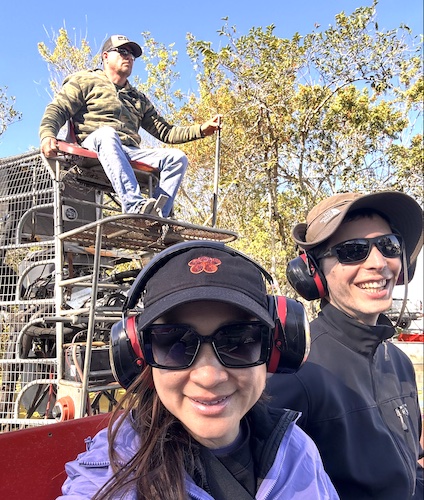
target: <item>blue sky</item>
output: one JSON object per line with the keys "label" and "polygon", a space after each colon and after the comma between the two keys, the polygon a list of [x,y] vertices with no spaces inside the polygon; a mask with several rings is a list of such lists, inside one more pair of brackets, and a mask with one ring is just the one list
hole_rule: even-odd
{"label": "blue sky", "polygon": [[[106,37],[119,32],[142,44],[141,32],[149,31],[157,41],[166,44],[175,43],[175,48],[179,53],[179,64],[177,69],[182,75],[180,86],[184,92],[197,86],[185,51],[185,36],[190,31],[197,39],[211,41],[215,49],[219,48],[220,39],[216,32],[223,24],[222,18],[228,16],[230,25],[235,25],[239,34],[245,33],[252,27],[276,25],[275,34],[290,39],[296,31],[304,35],[312,31],[316,22],[324,29],[334,22],[334,16],[342,10],[349,14],[358,7],[371,5],[373,0],[303,0],[299,1],[277,0],[215,0],[206,3],[200,0],[180,2],[173,0],[125,2],[113,2],[105,0],[73,0],[69,2],[46,0],[40,2],[11,0],[2,3],[0,21],[0,46],[1,55],[0,86],[8,86],[8,95],[16,96],[16,108],[24,114],[22,120],[10,126],[0,138],[0,158],[20,154],[33,147],[38,147],[38,128],[45,106],[50,102],[47,66],[38,53],[37,43],[41,41],[48,43],[48,35],[64,26],[78,41],[83,37],[87,38],[92,48],[99,50]],[[403,22],[409,26],[415,34],[423,33],[423,6],[421,0],[380,0],[377,9],[379,29],[391,29]],[[417,272],[411,296],[422,296],[422,260]],[[143,78],[144,67],[139,63],[132,72]]]}
{"label": "blue sky", "polygon": [[[156,40],[167,45],[174,42],[179,54],[178,70],[182,76],[180,87],[185,91],[197,87],[185,50],[185,34],[190,31],[198,39],[211,41],[215,49],[219,47],[220,39],[216,32],[223,24],[222,18],[228,15],[230,24],[236,26],[239,33],[244,33],[254,26],[276,25],[275,33],[279,36],[289,38],[297,31],[303,35],[312,31],[316,22],[325,29],[329,24],[334,24],[334,16],[342,10],[349,14],[357,7],[372,4],[372,0],[305,0],[297,2],[282,0],[215,0],[211,2],[193,1],[180,2],[165,0],[157,3],[140,0],[136,2],[114,2],[94,0],[73,0],[69,2],[46,0],[35,2],[29,0],[3,2],[0,20],[0,48],[1,53],[0,86],[8,86],[8,95],[16,96],[16,108],[24,114],[22,120],[10,126],[0,138],[0,158],[23,153],[33,146],[38,147],[38,128],[45,106],[50,102],[47,66],[38,53],[37,43],[41,41],[48,43],[48,33],[57,32],[65,25],[69,34],[75,36],[78,41],[86,36],[92,48],[99,50],[107,35],[122,33],[142,44],[141,32],[149,31]],[[416,34],[423,32],[422,24],[423,12],[421,0],[380,0],[377,10],[380,29],[397,27],[402,21],[410,26]],[[132,72],[143,78],[144,68],[140,62]]]}

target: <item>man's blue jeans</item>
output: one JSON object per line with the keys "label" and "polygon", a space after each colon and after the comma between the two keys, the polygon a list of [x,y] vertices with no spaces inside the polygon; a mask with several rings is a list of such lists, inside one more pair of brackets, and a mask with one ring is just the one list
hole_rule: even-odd
{"label": "man's blue jeans", "polygon": [[171,212],[177,192],[183,179],[188,163],[186,155],[181,151],[175,148],[161,148],[143,149],[136,147],[123,145],[116,131],[111,127],[106,126],[98,129],[92,133],[82,142],[82,146],[97,153],[100,162],[111,183],[114,190],[121,200],[123,213],[137,213],[146,199],[141,193],[139,185],[129,160],[139,160],[158,169],[160,173],[160,182],[153,195],[157,199],[161,193],[169,197],[161,212],[166,218]]}

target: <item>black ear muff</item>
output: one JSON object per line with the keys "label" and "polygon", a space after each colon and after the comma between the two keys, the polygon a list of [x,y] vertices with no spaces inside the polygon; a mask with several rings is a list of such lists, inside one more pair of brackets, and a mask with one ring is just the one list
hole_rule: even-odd
{"label": "black ear muff", "polygon": [[136,327],[137,316],[130,316],[117,323],[112,326],[110,337],[110,358],[111,366],[115,379],[126,389],[130,386],[133,381],[138,377],[146,365],[144,359],[141,347],[138,338]]}
{"label": "black ear muff", "polygon": [[309,301],[325,297],[328,293],[326,280],[311,254],[303,253],[289,262],[286,269],[286,276],[291,285],[301,297]]}
{"label": "black ear muff", "polygon": [[[265,269],[247,256],[236,250],[225,246],[222,242],[193,241],[176,244],[161,252],[149,262],[145,268],[139,273],[129,292],[123,307],[123,320],[113,325],[111,330],[110,347],[111,366],[116,379],[126,390],[140,374],[146,365],[141,346],[141,340],[137,332],[137,315],[129,315],[128,311],[136,308],[137,304],[142,301],[145,288],[150,278],[169,260],[176,256],[193,248],[213,248],[233,254],[239,255],[246,259],[258,268],[265,280],[273,286],[273,278]],[[309,350],[309,327],[303,305],[292,299],[270,295],[268,299],[268,307],[271,316],[276,319],[276,325],[272,342],[271,357],[268,366],[268,371],[290,373],[296,371],[302,364]]]}
{"label": "black ear muff", "polygon": [[299,369],[306,359],[310,348],[310,339],[309,324],[304,307],[299,301],[282,296],[271,296],[268,298],[276,303],[276,323],[273,336],[271,353],[267,368],[268,373],[294,373]]}

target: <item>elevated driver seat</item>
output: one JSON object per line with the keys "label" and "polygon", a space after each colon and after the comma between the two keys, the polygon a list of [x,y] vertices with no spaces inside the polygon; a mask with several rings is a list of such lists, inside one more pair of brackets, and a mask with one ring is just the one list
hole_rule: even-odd
{"label": "elevated driver seat", "polygon": [[[112,192],[112,187],[105,173],[96,153],[85,148],[78,144],[72,120],[68,120],[58,135],[58,143],[59,151],[56,160],[70,168],[77,167],[75,172],[77,180],[90,186],[97,187],[107,192]],[[143,162],[134,160],[130,162],[142,190],[151,198],[153,191],[159,181],[159,170]]]}

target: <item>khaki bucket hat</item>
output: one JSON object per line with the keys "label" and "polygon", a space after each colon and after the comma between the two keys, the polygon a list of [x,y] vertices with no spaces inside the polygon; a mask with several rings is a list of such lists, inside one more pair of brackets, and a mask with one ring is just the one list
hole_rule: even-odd
{"label": "khaki bucket hat", "polygon": [[411,197],[403,193],[395,191],[384,191],[372,194],[350,193],[340,193],[323,200],[308,213],[306,223],[300,223],[295,226],[292,232],[292,236],[299,247],[306,251],[312,249],[332,236],[339,227],[348,213],[358,209],[373,209],[384,215],[388,220],[393,230],[400,234],[404,241],[408,265],[415,261],[423,245],[423,211],[419,204]]}

